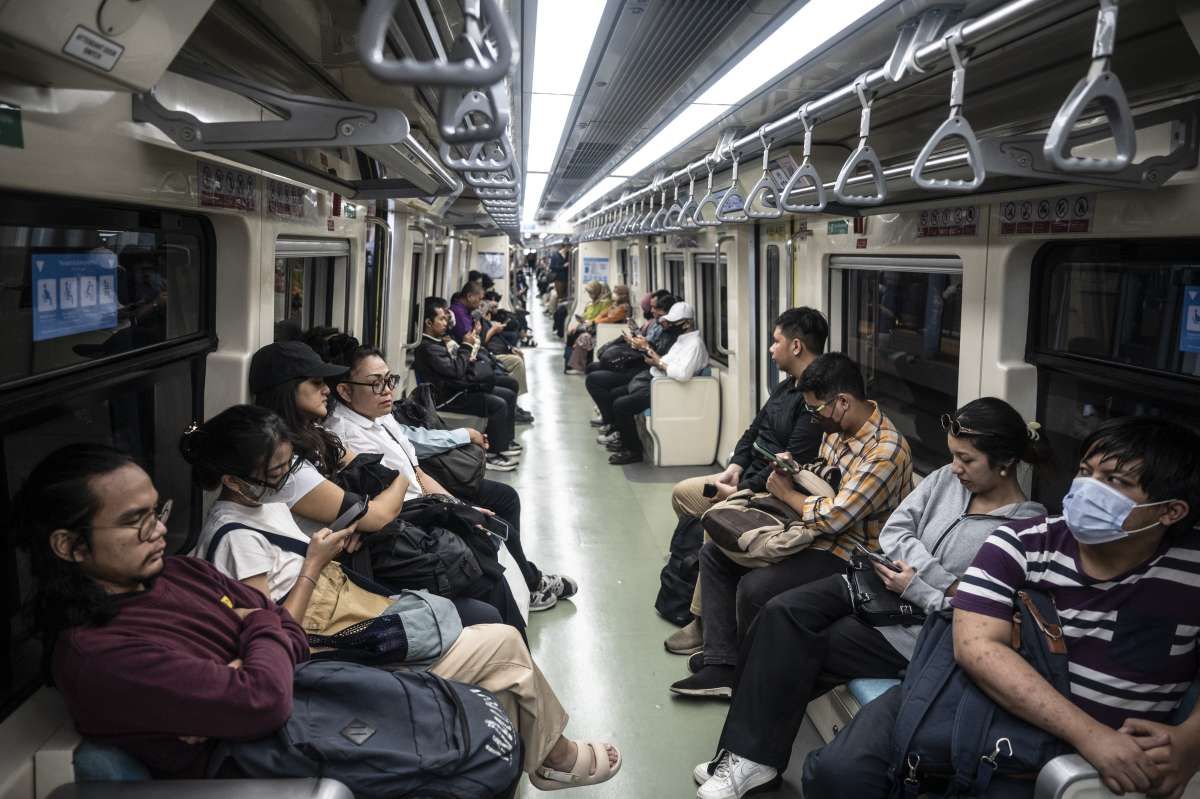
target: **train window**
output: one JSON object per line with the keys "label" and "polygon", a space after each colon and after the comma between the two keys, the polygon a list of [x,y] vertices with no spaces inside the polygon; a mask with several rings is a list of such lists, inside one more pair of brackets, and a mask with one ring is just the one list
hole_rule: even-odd
{"label": "train window", "polygon": [[[1200,297],[1193,299],[1189,292],[1200,294],[1200,242],[1098,242],[1047,246],[1035,258],[1029,356],[1038,369],[1038,417],[1055,456],[1056,468],[1036,470],[1033,495],[1056,512],[1067,488],[1081,441],[1105,419],[1131,415],[1162,416],[1195,426],[1195,409],[1200,403],[1200,351],[1200,326]],[[1189,323],[1194,321],[1195,335],[1189,336]]]}
{"label": "train window", "polygon": [[78,217],[30,200],[28,209],[19,208],[26,202],[7,196],[0,199],[0,340],[0,385],[203,334],[210,268],[205,261],[201,218],[156,212],[81,210]]}
{"label": "train window", "polygon": [[[192,419],[202,418],[205,361],[215,346],[213,301],[215,257],[211,227],[203,217],[151,209],[115,207],[64,198],[0,195],[0,269],[3,275],[4,390],[0,394],[0,518],[9,518],[11,498],[35,464],[51,450],[85,441],[110,444],[129,452],[149,471],[162,495],[176,501],[167,539],[172,552],[179,551],[192,530],[199,530],[202,494],[191,483],[190,468],[178,456],[178,436]],[[0,569],[6,577],[4,618],[0,625],[0,719],[40,684],[40,645],[29,626],[32,581],[27,558],[18,551],[7,529],[0,526]],[[52,314],[38,281],[57,280],[54,310],[73,312]],[[103,308],[111,297],[111,315]]]}
{"label": "train window", "polygon": [[700,323],[703,337],[711,358],[724,365],[728,365],[728,304],[727,259],[722,256],[719,263],[714,257],[701,257],[695,259],[701,274],[701,292]]}
{"label": "train window", "polygon": [[667,288],[670,293],[678,299],[685,299],[685,262],[682,255],[666,255],[667,277],[668,281]]}
{"label": "train window", "polygon": [[960,261],[950,258],[917,258],[903,259],[836,257],[831,260],[831,308],[835,316],[831,324],[842,350],[861,366],[869,398],[874,399],[910,442],[915,469],[926,474],[947,462],[940,415],[956,407],[959,361],[962,275]]}
{"label": "train window", "polygon": [[289,239],[281,238],[276,241],[274,313],[276,321],[287,320],[293,321],[305,330],[314,327],[333,327],[344,329],[349,318],[349,245],[347,241],[330,240]]}

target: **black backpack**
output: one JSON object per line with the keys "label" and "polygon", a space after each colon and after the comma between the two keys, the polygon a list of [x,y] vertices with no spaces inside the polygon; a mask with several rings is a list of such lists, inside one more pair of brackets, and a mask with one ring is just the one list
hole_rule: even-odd
{"label": "black backpack", "polygon": [[364,535],[365,546],[359,552],[368,554],[371,579],[394,592],[404,589],[423,590],[448,598],[470,595],[478,588],[478,582],[484,573],[473,551],[459,536],[441,527],[421,527],[397,518],[376,532]]}
{"label": "black backpack", "polygon": [[645,364],[645,354],[633,348],[622,338],[618,338],[603,345],[596,354],[596,359],[606,370],[617,371],[624,371],[642,368]]}
{"label": "black backpack", "polygon": [[[1041,767],[1050,760],[1069,751],[1069,747],[1058,738],[1010,714],[988,698],[955,661],[951,612],[945,611],[929,615],[916,644],[916,648],[899,689],[902,697],[894,729],[891,773],[893,799],[926,795],[950,798],[985,796],[992,779],[1028,781],[1030,794]],[[1066,647],[1054,602],[1049,596],[1029,589],[1018,591],[1014,602],[1013,647],[1061,694],[1070,697]]]}
{"label": "black backpack", "polygon": [[[475,499],[478,495],[486,467],[486,452],[478,445],[468,444],[420,460],[420,467],[457,498]],[[394,405],[392,415],[400,423],[407,426],[437,430],[446,430],[447,426],[438,413],[429,384],[418,385],[409,395]]]}
{"label": "black backpack", "polygon": [[703,540],[703,527],[699,518],[687,516],[679,520],[671,540],[668,562],[660,572],[660,588],[655,603],[655,610],[667,620],[680,626],[688,624],[692,619],[690,608],[699,570],[699,555]]}
{"label": "black backpack", "polygon": [[393,799],[397,797],[421,797],[425,799],[484,799],[511,794],[521,772],[521,743],[514,726],[494,696],[481,688],[449,681],[427,672],[391,671],[341,661],[309,661],[295,667],[292,714],[284,726],[274,734],[252,741],[224,741],[209,763],[212,775],[230,758],[250,778],[323,777],[341,781],[359,799]]}

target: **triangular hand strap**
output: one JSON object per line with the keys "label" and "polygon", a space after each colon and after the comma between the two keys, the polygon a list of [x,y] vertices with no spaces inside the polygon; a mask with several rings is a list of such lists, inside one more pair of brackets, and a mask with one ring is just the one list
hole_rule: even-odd
{"label": "triangular hand strap", "polygon": [[[979,148],[979,143],[968,121],[960,115],[956,114],[945,120],[921,150],[912,168],[911,177],[915,185],[926,190],[961,191],[974,191],[982,185],[987,175]],[[924,177],[922,173],[928,160],[942,143],[955,136],[959,137],[965,142],[968,165],[972,172],[972,179],[941,179]]]}
{"label": "triangular hand strap", "polygon": [[[1115,74],[1106,70],[1080,80],[1063,103],[1050,126],[1043,148],[1044,155],[1058,170],[1065,172],[1119,172],[1131,164],[1136,154],[1136,131],[1128,101],[1122,86]],[[1081,115],[1093,102],[1102,109],[1108,121],[1117,154],[1110,158],[1074,156],[1070,152],[1070,136]]]}
{"label": "triangular hand strap", "polygon": [[[748,217],[754,219],[772,219],[781,217],[783,212],[779,205],[774,185],[769,173],[764,172],[747,197],[744,208]],[[765,204],[768,199],[775,203],[774,208]],[[762,210],[755,210],[760,206]]]}
{"label": "triangular hand strap", "polygon": [[[858,206],[874,206],[883,204],[887,197],[887,189],[881,164],[873,149],[862,138],[859,145],[843,165],[837,179],[833,192],[835,197],[845,205]],[[862,165],[867,166],[874,185],[874,194],[858,194],[848,193],[848,183]]]}
{"label": "triangular hand strap", "polygon": [[[823,182],[814,165],[806,159],[793,173],[780,193],[779,202],[783,209],[792,213],[819,213],[824,211],[827,202]],[[812,203],[793,203],[789,201],[789,196],[801,185],[802,180],[808,180],[816,194],[816,201]]]}

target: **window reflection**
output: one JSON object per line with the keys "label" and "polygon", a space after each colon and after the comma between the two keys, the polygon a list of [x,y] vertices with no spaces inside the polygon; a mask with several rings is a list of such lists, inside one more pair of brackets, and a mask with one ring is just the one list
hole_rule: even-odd
{"label": "window reflection", "polygon": [[961,315],[961,273],[855,270],[840,270],[842,283],[842,337],[845,352],[861,366],[869,398],[875,400],[909,441],[915,466],[920,473],[928,473],[946,463],[945,437],[939,422],[941,414],[956,407]]}

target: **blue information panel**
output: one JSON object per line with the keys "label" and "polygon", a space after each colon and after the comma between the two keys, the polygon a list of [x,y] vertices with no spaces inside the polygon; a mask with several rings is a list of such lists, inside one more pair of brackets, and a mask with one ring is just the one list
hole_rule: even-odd
{"label": "blue information panel", "polygon": [[1200,352],[1200,285],[1184,286],[1183,310],[1180,328],[1180,352]]}
{"label": "blue information panel", "polygon": [[50,253],[34,253],[31,257],[33,296],[33,340],[40,341],[96,330],[114,329],[117,325],[116,254],[103,250],[88,252]]}

